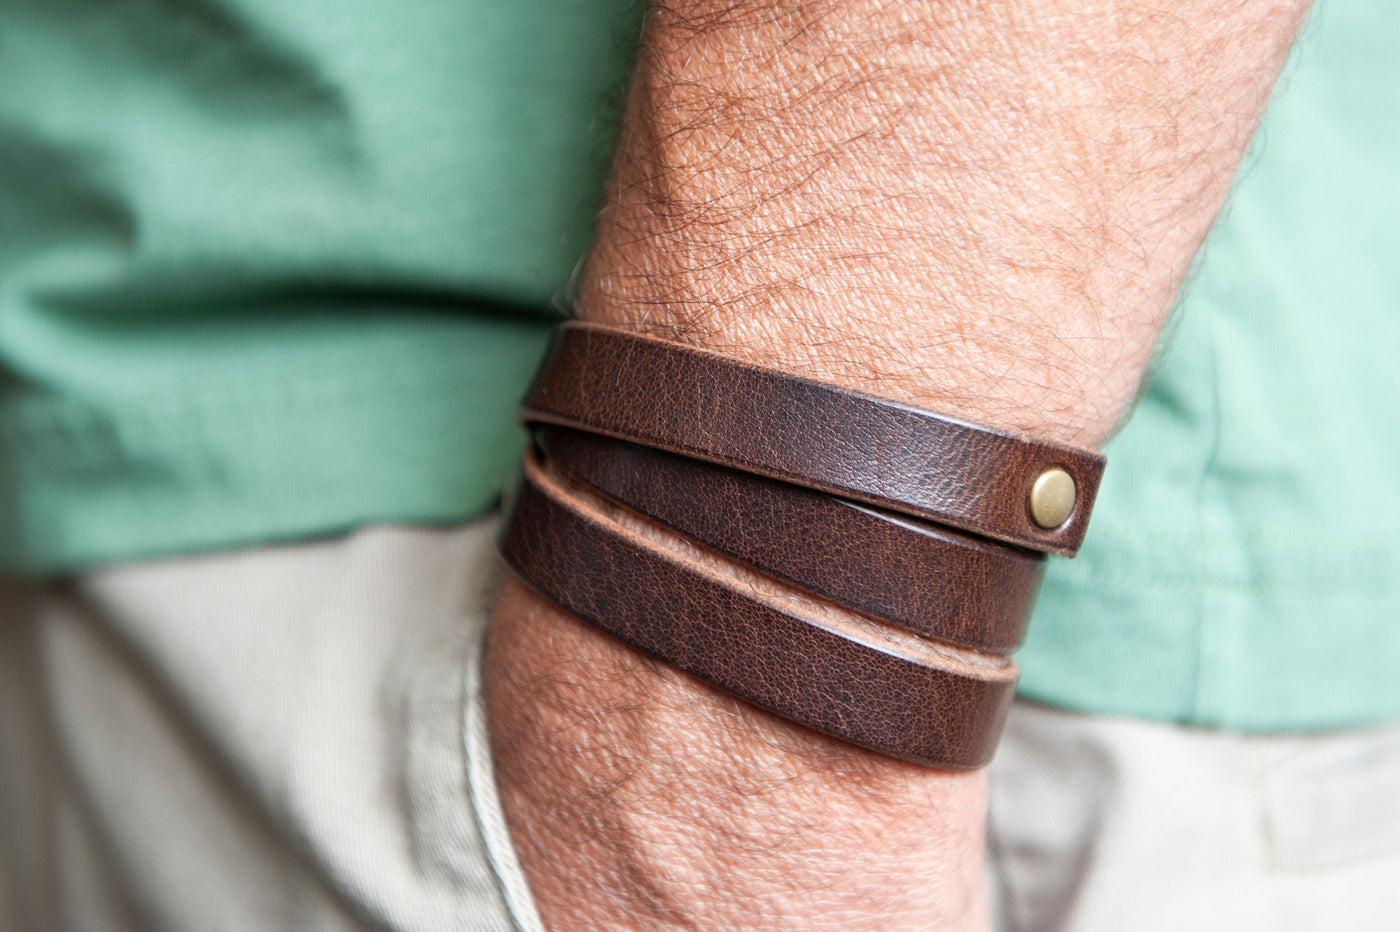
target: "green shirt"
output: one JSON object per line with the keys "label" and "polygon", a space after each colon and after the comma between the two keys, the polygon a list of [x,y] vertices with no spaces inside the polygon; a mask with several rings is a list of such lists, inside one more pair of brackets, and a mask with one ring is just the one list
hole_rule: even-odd
{"label": "green shirt", "polygon": [[[371,522],[451,522],[489,511],[523,441],[512,414],[587,238],[637,12],[623,0],[349,3],[326,0],[217,0],[195,5],[0,2],[0,563],[36,575],[109,562],[328,534]],[[1106,485],[1082,556],[1053,564],[1023,660],[1025,696],[1080,709],[1263,730],[1352,724],[1400,715],[1400,555],[1388,529],[1400,523],[1391,464],[1400,459],[1399,278],[1394,263],[1400,69],[1393,56],[1400,16],[1381,0],[1322,0],[1187,296],[1161,367],[1130,424],[1110,447]]]}
{"label": "green shirt", "polygon": [[1321,0],[1301,38],[1221,219],[1212,233],[1164,343],[1165,357],[1129,424],[1106,448],[1109,464],[1087,543],[1076,561],[1059,561],[1051,568],[1023,654],[1023,696],[1077,708],[1251,730],[1339,726],[1400,717],[1400,272],[1400,6],[1381,0]]}

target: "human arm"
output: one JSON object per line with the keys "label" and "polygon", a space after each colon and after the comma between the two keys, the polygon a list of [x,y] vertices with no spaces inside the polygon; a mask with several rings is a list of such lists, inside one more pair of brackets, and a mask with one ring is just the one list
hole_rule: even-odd
{"label": "human arm", "polygon": [[[580,286],[580,316],[652,332],[839,384],[1046,438],[1096,446],[1108,435],[1131,401],[1176,293],[1221,202],[1306,7],[1296,2],[1176,3],[1170,11],[1116,3],[972,2],[658,3],[648,21],[597,242]],[[979,880],[984,787],[980,774],[950,775],[881,758],[781,722],[592,632],[510,582],[497,607],[486,680],[503,802],[541,910],[552,928],[977,928],[988,921]]]}

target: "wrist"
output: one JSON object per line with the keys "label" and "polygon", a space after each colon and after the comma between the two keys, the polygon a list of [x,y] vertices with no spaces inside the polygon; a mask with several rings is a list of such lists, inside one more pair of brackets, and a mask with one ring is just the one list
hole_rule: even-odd
{"label": "wrist", "polygon": [[498,603],[487,664],[487,702],[495,741],[498,782],[521,858],[548,926],[567,929],[676,927],[846,929],[880,914],[883,929],[985,927],[981,851],[985,785],[983,775],[933,771],[866,752],[778,719],[640,655],[558,611],[511,580]]}

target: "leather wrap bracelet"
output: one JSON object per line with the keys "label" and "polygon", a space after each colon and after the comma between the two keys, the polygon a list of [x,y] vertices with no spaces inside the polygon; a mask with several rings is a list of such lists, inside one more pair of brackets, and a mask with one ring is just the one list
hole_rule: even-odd
{"label": "leather wrap bracelet", "polygon": [[542,469],[532,453],[527,455],[500,545],[507,564],[539,595],[637,648],[770,711],[824,733],[891,756],[950,769],[973,769],[989,762],[1014,691],[1015,667],[1008,662],[978,665],[916,639],[868,624],[841,624],[821,614],[782,605],[682,553],[673,552],[599,512],[598,508]]}
{"label": "leather wrap bracelet", "polygon": [[1082,540],[1105,460],[1095,451],[1033,440],[654,338],[578,323],[561,326],[520,411],[536,438],[501,534],[501,549],[512,570],[538,594],[623,641],[780,716],[880,753],[936,767],[969,770],[989,761],[1015,688],[1016,668],[1008,658],[1022,637],[1048,552],[1073,555]]}

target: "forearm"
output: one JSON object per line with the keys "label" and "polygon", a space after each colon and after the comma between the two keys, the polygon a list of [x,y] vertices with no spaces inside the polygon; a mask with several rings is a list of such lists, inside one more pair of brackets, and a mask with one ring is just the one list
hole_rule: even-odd
{"label": "forearm", "polygon": [[1109,0],[1089,4],[1038,0],[803,3],[743,0],[738,3],[662,3],[649,23],[608,202],[581,295],[582,316],[644,327],[836,382],[1045,436],[1092,443],[1103,439],[1133,395],[1163,319],[1227,189],[1306,4],[1287,0],[1145,6]]}
{"label": "forearm", "polygon": [[[583,317],[634,327],[970,419],[1088,445],[1102,441],[1130,402],[1176,292],[1226,190],[1302,15],[1303,2],[1175,3],[1170,14],[1125,4],[816,2],[661,3],[648,21],[606,207],[579,297]],[[923,928],[984,923],[978,881],[983,781],[902,765],[783,724],[581,627],[512,584],[499,603],[487,678],[504,802],[544,914],[555,928],[755,927],[832,928]]]}

